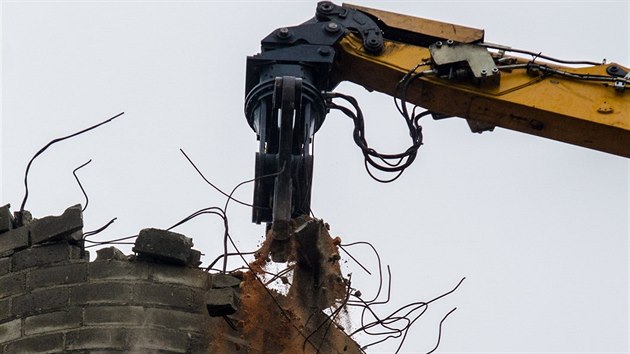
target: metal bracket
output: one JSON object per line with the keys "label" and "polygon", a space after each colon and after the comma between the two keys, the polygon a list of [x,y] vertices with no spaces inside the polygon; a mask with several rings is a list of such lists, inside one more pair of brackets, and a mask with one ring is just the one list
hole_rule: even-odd
{"label": "metal bracket", "polygon": [[382,32],[378,25],[370,17],[363,13],[355,10],[346,8],[336,5],[329,1],[322,1],[317,4],[316,18],[321,21],[332,21],[343,26],[359,35],[363,40],[364,49],[371,54],[380,54],[384,48]]}
{"label": "metal bracket", "polygon": [[384,46],[382,32],[375,21],[365,14],[356,10],[347,9],[327,1],[323,1],[317,4],[315,17],[304,23],[296,26],[278,28],[261,41],[263,52],[270,50],[303,44],[326,46],[333,46],[348,31],[355,33],[362,38],[365,51],[372,54],[378,54],[382,52]]}
{"label": "metal bracket", "polygon": [[624,77],[629,73],[624,70],[624,69],[614,64],[612,64],[606,68],[606,71],[610,76],[623,78]]}
{"label": "metal bracket", "polygon": [[630,82],[630,72],[625,71],[624,69],[614,64],[607,67],[606,72],[610,75],[619,79],[614,82],[614,88],[618,91],[623,91],[626,89],[626,85]]}
{"label": "metal bracket", "polygon": [[477,120],[470,119],[466,119],[467,122],[472,133],[478,133],[480,134],[487,131],[493,131],[496,126],[492,124],[484,122]]}
{"label": "metal bracket", "polygon": [[262,49],[263,52],[280,48],[284,48],[301,44],[306,44],[324,46],[332,46],[343,36],[344,32],[339,24],[332,22],[322,22],[311,19],[305,23],[296,26],[288,27],[283,27],[275,30],[261,41]]}
{"label": "metal bracket", "polygon": [[630,82],[630,72],[624,76],[623,80],[616,80],[614,84],[615,89],[618,91],[623,91],[626,89],[626,85]]}
{"label": "metal bracket", "polygon": [[449,40],[445,42],[439,41],[429,46],[432,61],[438,71],[438,75],[453,80],[463,81],[470,80],[483,87],[495,87],[499,85],[500,78],[500,74],[499,70],[496,66],[492,57],[486,48],[472,44],[459,43]]}

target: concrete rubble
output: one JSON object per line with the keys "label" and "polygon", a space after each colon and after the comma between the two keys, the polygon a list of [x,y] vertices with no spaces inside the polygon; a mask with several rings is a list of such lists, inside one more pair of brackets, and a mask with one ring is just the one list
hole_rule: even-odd
{"label": "concrete rubble", "polygon": [[192,249],[193,243],[192,239],[180,234],[174,232],[152,228],[141,230],[135,242],[135,245],[132,250],[137,254],[139,259],[161,261],[167,263],[196,267],[200,265],[201,252]]}
{"label": "concrete rubble", "polygon": [[[152,228],[141,230],[133,247],[134,255],[126,255],[115,247],[105,247],[96,251],[96,259],[91,263],[83,239],[83,217],[80,205],[71,206],[60,215],[36,219],[23,212],[21,226],[8,205],[0,207],[0,352],[88,352],[97,351],[201,353],[316,353],[315,342],[325,353],[360,353],[358,346],[342,331],[334,328],[325,334],[313,327],[329,320],[320,310],[334,304],[345,292],[337,261],[329,262],[336,249],[320,220],[309,220],[294,239],[297,244],[288,248],[287,261],[295,263],[291,291],[285,296],[267,288],[259,281],[269,256],[270,242],[266,241],[251,267],[253,271],[228,274],[211,274],[199,268],[201,252],[194,249],[192,239],[174,232]],[[296,248],[316,247],[300,257],[295,254]],[[305,333],[311,333],[309,345],[303,348]]]}

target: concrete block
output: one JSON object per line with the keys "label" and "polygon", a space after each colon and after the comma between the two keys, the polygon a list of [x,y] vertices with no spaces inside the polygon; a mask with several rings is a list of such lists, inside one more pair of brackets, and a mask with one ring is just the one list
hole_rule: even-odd
{"label": "concrete block", "polygon": [[193,310],[192,305],[192,292],[191,288],[183,287],[170,286],[158,284],[135,284],[134,289],[133,300],[135,304],[144,305],[150,304],[164,306],[173,307],[190,310]]}
{"label": "concrete block", "polygon": [[94,306],[92,307],[86,307],[84,311],[84,326],[91,326],[114,325],[119,326],[124,325],[139,326],[145,324],[146,320],[144,309],[142,306]]}
{"label": "concrete block", "polygon": [[206,272],[198,269],[185,268],[181,267],[173,267],[172,265],[154,264],[149,264],[150,279],[155,282],[160,283],[168,283],[194,287],[204,289],[208,288],[210,283],[209,280],[210,275]]}
{"label": "concrete block", "polygon": [[163,230],[150,228],[141,230],[135,242],[135,245],[132,250],[137,253],[139,259],[159,261],[169,263],[181,265],[187,265],[190,258],[194,258],[191,254],[192,245],[193,247],[192,239],[180,234]]}
{"label": "concrete block", "polygon": [[4,257],[0,258],[0,276],[4,275],[10,272],[10,269],[11,261],[9,257]]}
{"label": "concrete block", "polygon": [[27,282],[27,287],[30,289],[39,289],[45,287],[56,285],[69,284],[81,282],[85,282],[87,279],[88,262],[82,262],[80,263],[74,263],[32,270],[28,273]]}
{"label": "concrete block", "polygon": [[63,333],[56,333],[38,336],[26,337],[13,342],[5,346],[5,353],[59,353],[63,352],[64,338]]}
{"label": "concrete block", "polygon": [[76,285],[70,289],[70,302],[75,305],[90,304],[127,304],[131,302],[132,298],[132,284],[106,282],[108,283],[91,283]]}
{"label": "concrete block", "polygon": [[66,332],[66,341],[65,350],[86,350],[98,349],[121,350],[125,349],[126,343],[126,332],[129,330],[125,328],[83,328]]}
{"label": "concrete block", "polygon": [[89,278],[92,280],[120,280],[139,281],[148,280],[149,278],[148,264],[144,262],[116,261],[99,262],[95,262],[89,263]]}
{"label": "concrete block", "polygon": [[201,260],[202,253],[200,251],[193,249],[191,249],[190,254],[186,263],[186,265],[190,267],[197,268],[202,263]]}
{"label": "concrete block", "polygon": [[64,241],[61,241],[57,243],[35,246],[15,253],[12,257],[12,271],[17,271],[33,267],[39,267],[61,262],[66,262],[70,260],[76,260],[81,259],[81,250],[78,246],[71,245]]}
{"label": "concrete block", "polygon": [[3,205],[5,206],[0,207],[0,234],[8,231],[13,228],[13,218],[10,209],[10,204]]}
{"label": "concrete block", "polygon": [[26,273],[11,273],[0,277],[0,298],[4,298],[12,295],[19,294],[25,292],[25,285]]}
{"label": "concrete block", "polygon": [[21,319],[17,319],[12,321],[0,324],[0,343],[5,343],[9,341],[17,339],[21,337]]}
{"label": "concrete block", "polygon": [[190,332],[196,332],[200,333],[204,331],[206,322],[208,321],[208,317],[204,315],[196,313],[188,313],[177,310],[173,310],[157,308],[145,308],[145,316],[146,320],[145,325],[155,327],[161,327],[169,329],[173,329]]}
{"label": "concrete block", "polygon": [[234,314],[237,310],[237,297],[234,288],[229,288],[211,289],[206,292],[205,298],[207,311],[211,317],[219,317]]}
{"label": "concrete block", "polygon": [[2,323],[13,317],[12,313],[11,312],[11,299],[9,298],[5,298],[7,299],[0,300],[0,323]]}
{"label": "concrete block", "polygon": [[22,317],[36,313],[46,312],[59,309],[66,308],[69,296],[68,289],[64,287],[52,288],[36,291],[25,295],[14,297],[12,300],[11,309],[13,316]]}
{"label": "concrete block", "polygon": [[205,307],[205,294],[208,289],[193,289],[192,293],[191,304],[190,308],[194,311],[202,311]]}
{"label": "concrete block", "polygon": [[66,329],[81,328],[83,314],[81,308],[75,307],[60,311],[33,316],[27,317],[24,322],[24,331],[25,335],[41,334],[42,333]]}
{"label": "concrete block", "polygon": [[81,205],[74,205],[74,206],[67,208],[61,216],[49,216],[32,221],[31,225],[31,240],[33,244],[63,239],[74,239],[71,241],[76,241],[77,236],[75,233],[83,228],[82,210]]}
{"label": "concrete block", "polygon": [[103,248],[96,251],[97,255],[96,262],[105,261],[125,261],[129,259],[125,254],[115,247],[112,246],[110,247]]}
{"label": "concrete block", "polygon": [[132,351],[141,353],[154,352],[157,350],[172,353],[187,353],[188,337],[187,333],[170,330],[153,328],[141,328],[139,329],[132,329],[128,330],[128,343],[129,347]]}
{"label": "concrete block", "polygon": [[240,283],[241,283],[241,279],[225,274],[213,274],[211,277],[211,287],[216,289],[221,288],[235,287],[239,287]]}
{"label": "concrete block", "polygon": [[[31,212],[27,210],[24,210],[20,213],[19,211],[15,211],[13,214],[14,226],[18,227],[21,226],[26,226],[30,224],[33,220],[33,218]],[[18,221],[22,221],[21,222],[18,226]]]}
{"label": "concrete block", "polygon": [[24,226],[19,228],[10,230],[4,233],[0,234],[0,253],[5,253],[10,254],[14,251],[20,250],[25,248],[29,246],[29,226]]}

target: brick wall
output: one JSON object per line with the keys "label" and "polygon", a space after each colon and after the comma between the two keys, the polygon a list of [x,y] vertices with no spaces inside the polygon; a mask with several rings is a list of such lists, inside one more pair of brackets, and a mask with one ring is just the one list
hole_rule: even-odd
{"label": "brick wall", "polygon": [[6,353],[26,352],[67,351],[88,349],[131,350],[161,349],[177,352],[206,352],[207,343],[204,339],[210,326],[210,318],[205,310],[204,296],[212,279],[204,272],[183,268],[177,268],[142,262],[114,261],[99,261],[89,263],[86,259],[70,259],[49,264],[40,264],[44,268],[27,268],[9,272],[0,278],[0,322],[0,340]]}
{"label": "brick wall", "polygon": [[[160,247],[151,247],[152,253],[143,253],[144,257],[127,257],[113,247],[99,251],[96,261],[89,262],[88,252],[83,251],[81,237],[82,220],[79,206],[71,207],[61,216],[25,221],[25,225],[17,226],[7,206],[0,209],[0,353],[47,352],[74,352],[99,351],[204,353],[209,349],[208,333],[218,322],[208,315],[207,302],[213,291],[225,292],[217,288],[238,286],[238,279],[218,274],[212,275],[183,262],[168,261],[168,257],[156,257]],[[188,247],[194,263],[195,252]],[[165,251],[173,252],[172,242]],[[161,236],[173,234],[162,231]],[[147,245],[136,245],[147,250]],[[157,230],[150,230],[154,237]]]}
{"label": "brick wall", "polygon": [[[93,353],[129,352],[134,353],[308,353],[360,353],[358,346],[342,332],[331,326],[318,326],[310,316],[291,320],[279,309],[278,300],[273,300],[251,273],[232,275],[210,274],[199,268],[201,252],[192,249],[192,240],[182,235],[158,229],[142,229],[135,241],[134,254],[128,257],[114,247],[99,249],[93,262],[84,248],[81,206],[69,207],[62,215],[33,220],[27,212],[20,218],[11,214],[8,204],[0,208],[0,353]],[[305,333],[312,333],[311,344],[317,337],[317,346],[303,346]]]}

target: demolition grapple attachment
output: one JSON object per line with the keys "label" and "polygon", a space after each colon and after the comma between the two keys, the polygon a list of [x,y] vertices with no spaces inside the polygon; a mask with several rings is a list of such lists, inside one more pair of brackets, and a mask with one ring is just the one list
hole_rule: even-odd
{"label": "demolition grapple attachment", "polygon": [[249,124],[257,134],[259,142],[259,150],[256,156],[253,219],[254,223],[271,222],[274,238],[285,239],[290,236],[290,219],[310,213],[310,203],[313,162],[311,147],[313,135],[323,123],[327,110],[322,92],[332,90],[337,84],[333,78],[332,72],[336,57],[334,45],[349,31],[359,34],[363,39],[366,50],[376,53],[383,49],[383,41],[380,30],[374,21],[363,13],[324,1],[318,4],[315,17],[299,26],[278,28],[261,41],[261,53],[247,58],[245,113]]}

